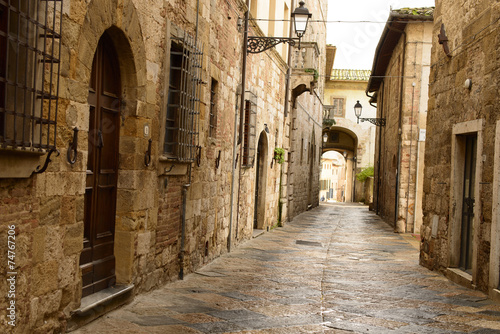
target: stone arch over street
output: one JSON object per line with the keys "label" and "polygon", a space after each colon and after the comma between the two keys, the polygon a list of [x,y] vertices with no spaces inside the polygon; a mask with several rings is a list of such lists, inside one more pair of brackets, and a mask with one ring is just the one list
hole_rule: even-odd
{"label": "stone arch over street", "polygon": [[322,154],[331,151],[335,151],[341,154],[345,160],[345,175],[346,179],[345,194],[344,192],[346,202],[351,202],[356,201],[354,194],[356,193],[356,188],[355,176],[357,167],[358,137],[355,132],[345,127],[333,126],[323,129],[322,137],[325,138],[325,133],[327,136],[327,141],[323,141]]}

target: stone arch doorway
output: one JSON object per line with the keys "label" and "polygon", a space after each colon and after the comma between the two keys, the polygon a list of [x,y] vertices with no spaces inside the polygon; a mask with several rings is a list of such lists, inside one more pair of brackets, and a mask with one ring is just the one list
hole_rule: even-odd
{"label": "stone arch doorway", "polygon": [[345,176],[346,180],[345,187],[343,191],[343,197],[346,202],[353,202],[357,200],[355,197],[356,189],[356,181],[355,177],[357,166],[357,158],[358,136],[352,131],[346,128],[333,126],[333,127],[323,129],[322,137],[327,139],[323,141],[322,154],[331,151],[335,151],[341,154],[345,161]]}
{"label": "stone arch doorway", "polygon": [[253,225],[254,229],[264,229],[265,225],[266,201],[267,177],[268,153],[268,139],[266,134],[263,130],[260,135],[257,148],[256,167],[255,192],[254,211],[254,223]]}
{"label": "stone arch doorway", "polygon": [[84,233],[83,248],[80,258],[80,267],[82,271],[82,297],[86,296],[116,284],[114,247],[115,225],[118,173],[118,159],[120,132],[120,110],[122,86],[117,53],[110,35],[105,32],[100,39],[94,56],[88,95],[89,115],[88,153],[84,202]]}
{"label": "stone arch doorway", "polygon": [[139,88],[142,80],[130,42],[130,38],[125,35],[124,31],[116,26],[112,25],[102,33],[96,42],[94,54],[88,54],[88,49],[84,47],[80,57],[82,65],[89,68],[88,79],[88,102],[89,124],[88,128],[86,174],[84,201],[84,229],[83,248],[80,258],[80,266],[82,274],[82,298],[116,284],[132,284],[133,265],[132,261],[135,250],[134,237],[135,231],[125,230],[114,222],[122,217],[133,215],[131,205],[122,200],[128,194],[141,194],[138,190],[125,186],[120,176],[132,169],[131,163],[134,152],[128,152],[126,144],[134,139],[132,134],[124,132],[124,126],[131,117],[137,114],[137,106],[141,101]]}

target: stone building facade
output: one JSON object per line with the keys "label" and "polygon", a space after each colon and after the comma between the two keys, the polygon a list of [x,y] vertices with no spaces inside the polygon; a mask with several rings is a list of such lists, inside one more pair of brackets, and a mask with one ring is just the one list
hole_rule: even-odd
{"label": "stone building facade", "polygon": [[[12,262],[2,261],[0,271],[13,280],[0,284],[0,332],[37,333],[63,332],[87,322],[141,293],[191,273],[250,237],[255,228],[265,230],[318,203],[320,120],[322,109],[322,84],[316,85],[311,69],[321,72],[324,61],[325,23],[312,23],[302,41],[312,45],[306,50],[282,46],[257,54],[244,54],[245,22],[250,22],[249,35],[289,36],[289,21],[270,26],[244,18],[267,18],[269,2],[232,0],[147,1],[129,0],[38,0],[0,4],[0,226],[4,241],[0,243],[0,252]],[[274,19],[287,18],[298,4],[291,1],[274,1]],[[326,15],[326,1],[309,1],[307,7],[317,20]],[[280,166],[273,158],[274,147],[286,148],[286,162]],[[301,137],[306,138],[305,154],[313,158],[296,163]],[[303,180],[303,172],[310,187],[290,187]],[[294,67],[287,54],[296,54]]]}
{"label": "stone building facade", "polygon": [[392,10],[376,50],[371,76],[366,89],[372,100],[377,106],[377,118],[385,119],[385,125],[377,126],[374,174],[374,210],[389,223],[393,225],[396,232],[419,233],[421,224],[421,210],[420,206],[422,195],[423,158],[427,111],[427,89],[429,73],[433,20],[433,8],[405,9]]}
{"label": "stone building facade", "polygon": [[423,202],[424,218],[420,257],[421,264],[430,269],[438,271],[458,283],[488,293],[492,298],[499,299],[500,237],[499,193],[500,137],[500,116],[498,91],[500,64],[498,60],[499,46],[498,32],[500,16],[500,3],[487,1],[460,1],[438,0],[436,4],[432,51],[427,128],[427,145],[425,155],[424,197]]}
{"label": "stone building facade", "polygon": [[374,165],[375,136],[375,126],[368,122],[358,122],[354,112],[354,105],[359,101],[363,106],[363,117],[375,117],[376,109],[370,105],[369,100],[365,93],[366,86],[370,75],[370,70],[336,69],[332,69],[325,81],[325,99],[328,104],[324,113],[324,120],[335,119],[335,124],[330,126],[326,122],[324,132],[328,135],[328,139],[323,146],[324,153],[331,150],[337,151],[345,157],[346,174],[345,201],[350,202],[365,201],[364,184],[356,179],[355,175],[367,167]]}

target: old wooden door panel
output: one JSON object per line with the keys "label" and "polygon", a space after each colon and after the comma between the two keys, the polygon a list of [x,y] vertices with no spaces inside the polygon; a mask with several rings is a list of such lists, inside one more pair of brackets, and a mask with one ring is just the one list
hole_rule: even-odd
{"label": "old wooden door panel", "polygon": [[83,297],[113,285],[115,281],[114,232],[115,224],[119,142],[120,118],[120,78],[117,57],[111,39],[105,33],[100,41],[94,58],[88,100],[89,106],[89,123],[88,158],[85,197],[85,211],[84,242],[80,260],[82,272]]}

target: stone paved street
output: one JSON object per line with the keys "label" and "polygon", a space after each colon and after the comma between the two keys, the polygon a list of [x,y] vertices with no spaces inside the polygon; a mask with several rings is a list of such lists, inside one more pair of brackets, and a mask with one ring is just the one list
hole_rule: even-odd
{"label": "stone paved street", "polygon": [[418,265],[418,241],[410,235],[395,234],[390,227],[365,207],[353,205],[324,204],[295,218],[293,222],[251,240],[181,281],[169,284],[163,288],[136,297],[133,302],[74,332],[80,334],[121,333],[248,333],[384,333],[500,333],[500,304],[490,301],[481,293],[463,288]]}

